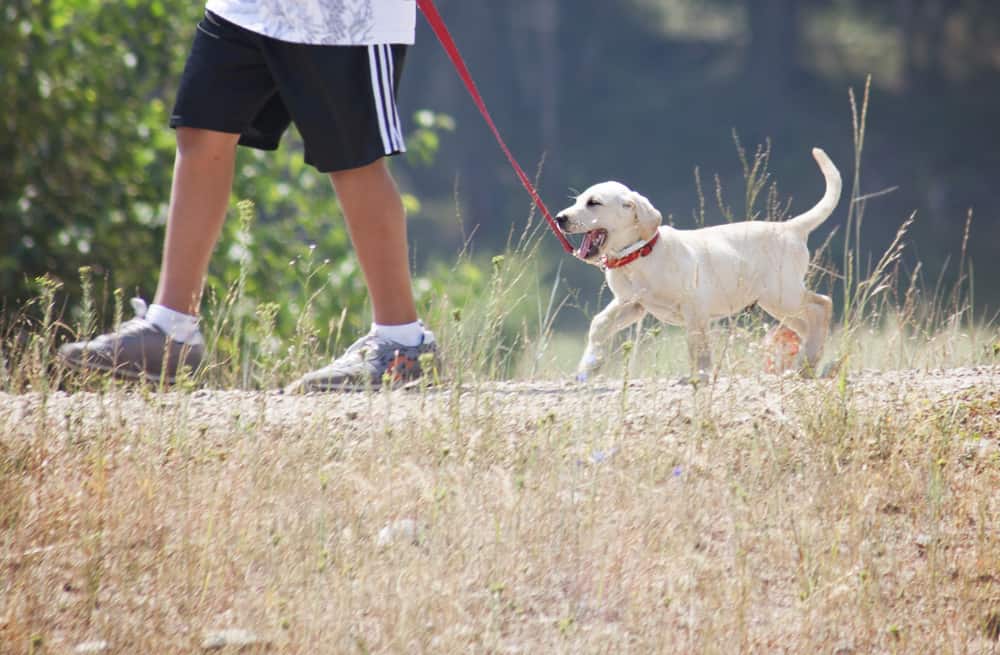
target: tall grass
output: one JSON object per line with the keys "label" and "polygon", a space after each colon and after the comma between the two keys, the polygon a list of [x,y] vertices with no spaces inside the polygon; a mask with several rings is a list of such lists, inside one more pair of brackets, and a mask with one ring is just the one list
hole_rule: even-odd
{"label": "tall grass", "polygon": [[[688,372],[683,333],[651,324],[626,335],[608,383],[572,387],[564,382],[583,346],[581,335],[557,332],[557,316],[576,300],[558,264],[554,282],[545,282],[545,224],[532,220],[485,264],[463,251],[451,273],[483,268],[478,292],[463,297],[444,286],[421,309],[442,344],[445,374],[436,390],[301,397],[269,393],[351,341],[340,325],[317,326],[307,310],[326,287],[324,262],[303,260],[295,301],[304,310],[293,336],[278,340],[274,299],[251,298],[241,278],[208,298],[205,327],[210,365],[172,389],[123,387],[100,376],[67,376],[52,359],[57,343],[121,323],[125,296],[116,289],[107,322],[98,300],[63,320],[57,283],[41,278],[36,298],[0,330],[0,653],[64,653],[88,641],[111,653],[202,651],[216,630],[239,629],[256,636],[240,652],[316,653],[865,652],[995,653],[999,622],[1000,402],[995,367],[932,378],[908,369],[995,363],[996,327],[973,315],[972,267],[961,254],[955,283],[927,285],[919,264],[909,270],[903,254],[911,219],[903,219],[895,242],[865,269],[857,209],[843,271],[830,262],[831,237],[818,248],[810,285],[844,299],[828,358],[843,361],[841,380],[761,379],[758,341],[767,325],[759,312],[736,316],[714,334],[718,376],[700,388],[664,383],[660,377]],[[746,217],[779,221],[788,212],[767,172],[769,145],[748,156],[736,140],[747,182]],[[249,230],[253,207],[242,205],[240,223]]]}
{"label": "tall grass", "polygon": [[[839,318],[827,350],[827,365],[847,371],[869,368],[938,367],[992,362],[995,325],[989,316],[975,317],[973,266],[965,251],[972,231],[972,213],[967,217],[958,264],[946,289],[944,271],[931,283],[921,262],[907,258],[908,232],[919,216],[902,217],[895,237],[883,253],[873,258],[862,241],[866,203],[893,189],[864,193],[862,169],[871,91],[869,78],[859,101],[852,88],[849,93],[854,151],[850,190],[839,211],[847,211],[843,231],[833,229],[815,249],[808,282],[810,287],[840,299],[836,307]],[[449,378],[459,384],[521,377],[538,378],[569,376],[582,345],[582,331],[558,332],[560,315],[579,298],[571,279],[563,278],[563,259],[557,263],[553,280],[545,281],[552,264],[541,259],[548,236],[546,226],[532,214],[520,230],[511,230],[505,250],[484,263],[464,247],[451,269],[445,269],[439,291],[429,295],[420,312],[437,334]],[[209,288],[203,330],[207,339],[208,363],[190,382],[196,386],[251,389],[275,388],[332,357],[357,335],[344,334],[346,312],[326,326],[318,326],[311,308],[329,290],[329,262],[316,260],[313,248],[293,262],[297,278],[289,292],[295,296],[280,300],[251,297],[246,286],[248,259],[241,259],[237,277],[227,289]],[[60,318],[57,283],[38,279],[39,295],[17,315],[5,316],[0,351],[0,388],[12,391],[61,383],[63,373],[52,368],[52,350],[61,339],[92,337],[106,312],[98,300],[90,269],[81,269],[82,304],[73,313],[72,330]],[[786,220],[791,202],[781,197],[769,168],[772,145],[768,142],[748,152],[734,131],[733,137],[745,180],[739,220]],[[762,354],[757,345],[767,328],[768,317],[753,309],[723,322],[714,336],[717,372],[759,373]],[[687,367],[682,332],[647,321],[618,341],[636,346],[632,375],[649,376],[682,374]],[[301,306],[292,335],[277,334],[278,301]],[[482,270],[473,286],[451,295],[447,280],[470,268]],[[252,203],[239,203],[237,239],[245,233],[247,246],[255,217]],[[738,220],[716,175],[715,200],[723,220]],[[705,202],[700,173],[696,168],[695,181],[699,199],[694,221],[705,224]],[[111,326],[121,322],[123,293],[115,289]],[[839,267],[831,256],[839,231],[843,238]],[[611,360],[610,375],[625,374],[620,356]]]}

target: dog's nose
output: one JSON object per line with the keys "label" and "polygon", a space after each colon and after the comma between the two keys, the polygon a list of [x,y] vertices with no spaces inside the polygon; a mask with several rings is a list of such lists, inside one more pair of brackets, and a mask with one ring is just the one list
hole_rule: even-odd
{"label": "dog's nose", "polygon": [[564,229],[569,220],[568,216],[564,212],[560,212],[555,218],[559,226]]}

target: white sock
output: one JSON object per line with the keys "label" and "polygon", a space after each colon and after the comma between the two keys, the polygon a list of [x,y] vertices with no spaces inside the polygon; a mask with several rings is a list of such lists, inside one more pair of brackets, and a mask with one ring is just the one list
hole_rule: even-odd
{"label": "white sock", "polygon": [[424,329],[423,324],[419,321],[398,325],[381,325],[374,323],[372,325],[372,331],[379,336],[397,343],[401,345],[410,347],[420,345],[424,340]]}
{"label": "white sock", "polygon": [[198,326],[198,317],[173,310],[162,305],[152,303],[146,312],[145,319],[164,332],[174,341],[191,345],[200,345],[204,342]]}

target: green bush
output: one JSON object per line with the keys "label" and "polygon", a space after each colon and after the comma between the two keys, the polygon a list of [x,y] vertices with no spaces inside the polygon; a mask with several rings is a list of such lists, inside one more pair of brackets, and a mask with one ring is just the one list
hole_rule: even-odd
{"label": "green bush", "polygon": [[23,302],[30,296],[32,279],[45,273],[61,281],[73,299],[81,295],[77,271],[83,265],[93,265],[95,276],[129,290],[149,287],[157,269],[172,163],[173,135],[165,128],[172,81],[176,80],[199,11],[195,3],[126,1],[121,3],[13,0],[5,3],[0,22],[0,85],[5,91],[5,109],[0,118],[0,160],[4,169],[0,177],[0,243],[0,295],[8,305]]}
{"label": "green bush", "polygon": [[[156,285],[174,158],[174,136],[167,126],[169,110],[202,4],[170,1],[117,3],[13,0],[4,10],[0,30],[0,82],[8,93],[8,106],[0,118],[0,157],[5,168],[0,178],[0,298],[6,307],[25,307],[34,314],[34,280],[43,276],[60,285],[60,296],[70,312],[64,319],[69,326],[95,322],[92,316],[84,317],[84,291],[79,271],[85,268],[93,282],[98,326],[111,324],[113,289],[149,297]],[[264,317],[275,336],[286,339],[314,332],[337,335],[341,329],[360,330],[365,319],[365,288],[329,181],[303,162],[301,141],[293,128],[277,153],[240,149],[233,193],[233,205],[209,271],[206,310],[218,325],[244,326]],[[442,132],[454,129],[450,118],[423,110],[409,136],[409,159],[415,166],[433,163]],[[238,200],[251,200],[255,208],[235,220]],[[411,211],[419,210],[419,200],[407,194],[403,200]],[[220,331],[220,351],[228,346]]]}

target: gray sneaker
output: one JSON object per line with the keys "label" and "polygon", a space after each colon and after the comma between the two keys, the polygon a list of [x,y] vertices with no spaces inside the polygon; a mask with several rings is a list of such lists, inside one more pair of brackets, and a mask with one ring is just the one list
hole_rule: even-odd
{"label": "gray sneaker", "polygon": [[408,347],[370,333],[351,345],[343,355],[324,368],[308,373],[284,389],[286,393],[377,390],[385,386],[396,388],[411,386],[426,375],[431,375],[438,366],[437,347],[432,332],[425,330],[423,342],[416,346]]}
{"label": "gray sneaker", "polygon": [[187,344],[172,340],[167,334],[145,319],[146,305],[140,298],[133,298],[132,305],[136,312],[136,317],[124,323],[114,332],[99,336],[91,340],[65,344],[58,350],[58,356],[65,365],[74,370],[105,372],[116,378],[128,380],[142,380],[158,384],[162,380],[169,384],[173,384],[181,367],[186,367],[193,373],[200,365],[204,352],[203,343]]}

